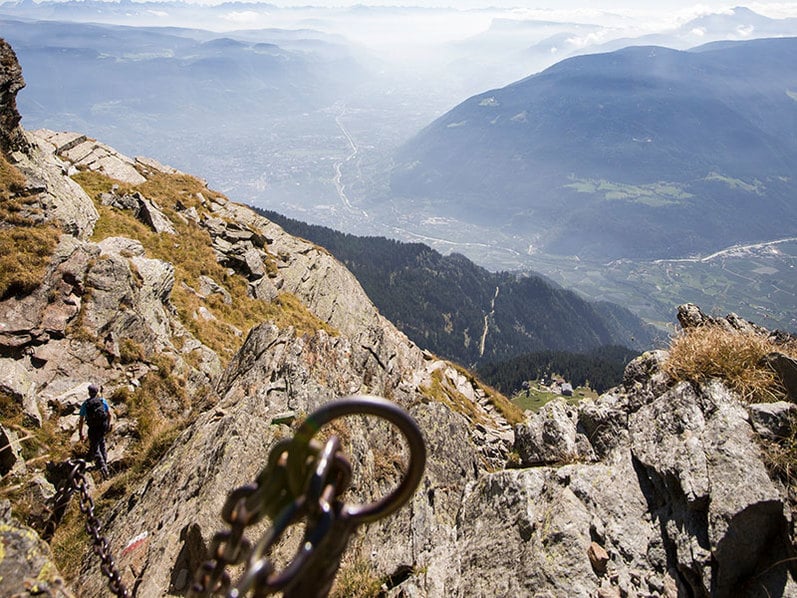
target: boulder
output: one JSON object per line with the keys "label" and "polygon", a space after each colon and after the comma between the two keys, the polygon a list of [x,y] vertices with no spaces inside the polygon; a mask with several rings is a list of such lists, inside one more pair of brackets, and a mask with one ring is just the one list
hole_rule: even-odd
{"label": "boulder", "polygon": [[763,362],[776,372],[786,393],[789,400],[793,403],[797,403],[797,359],[778,352],[773,352],[765,356]]}
{"label": "boulder", "polygon": [[140,193],[136,192],[131,194],[118,195],[115,190],[109,193],[102,193],[100,196],[100,200],[103,205],[113,207],[120,210],[133,212],[137,217],[138,215],[140,202],[143,198]]}
{"label": "boulder", "polygon": [[138,218],[145,224],[151,228],[157,233],[175,234],[175,230],[171,221],[163,213],[160,208],[154,201],[142,197],[139,203],[139,207]]}
{"label": "boulder", "polygon": [[569,404],[563,399],[556,399],[544,405],[537,413],[532,415],[523,423],[515,425],[515,437],[514,448],[518,455],[522,466],[568,462],[581,459],[591,459],[593,455],[587,438],[577,430],[577,409]]}
{"label": "boulder", "polygon": [[93,171],[97,171],[113,179],[133,185],[138,185],[146,182],[146,178],[136,170],[135,161],[106,145],[95,140],[83,137],[82,140],[66,145],[62,145],[58,151],[58,155],[78,168],[86,168]]}
{"label": "boulder", "polygon": [[38,192],[37,203],[48,220],[59,223],[64,232],[80,239],[87,240],[91,235],[99,215],[92,200],[78,184],[68,176],[69,166],[56,156],[55,147],[47,141],[47,132],[43,130],[34,132],[25,132],[29,145],[29,150],[19,158],[15,165],[28,179],[30,187]]}
{"label": "boulder", "polygon": [[588,440],[595,454],[599,458],[607,457],[613,449],[625,445],[628,439],[628,412],[620,399],[615,395],[607,393],[595,401],[589,400],[582,401],[578,406],[578,420],[577,429],[581,430]]}
{"label": "boulder", "polygon": [[[786,526],[784,498],[767,475],[758,447],[754,441],[746,410],[722,384],[714,382],[700,388],[698,393],[690,384],[681,384],[632,415],[629,422],[633,455],[644,471],[646,480],[645,489],[654,519],[658,519],[676,555],[678,571],[694,595],[731,596],[745,581],[777,560],[772,554],[785,554],[789,549],[783,534]],[[773,575],[782,577],[786,570],[779,568]]]}
{"label": "boulder", "polygon": [[789,438],[795,429],[795,423],[797,423],[797,405],[791,402],[782,401],[774,403],[753,404],[749,406],[750,421],[756,433],[763,438],[770,440],[783,440]]}
{"label": "boulder", "polygon": [[208,297],[212,294],[217,294],[221,295],[224,303],[228,305],[232,304],[232,298],[229,292],[210,277],[202,274],[199,278],[199,294],[204,297]]}
{"label": "boulder", "polygon": [[19,404],[25,419],[25,424],[41,427],[42,423],[42,418],[36,398],[36,384],[26,369],[18,360],[0,358],[0,392],[8,396]]}
{"label": "boulder", "polygon": [[115,254],[130,257],[143,257],[145,254],[145,250],[141,242],[137,240],[124,237],[108,237],[96,244],[100,247],[101,253],[110,254]]}

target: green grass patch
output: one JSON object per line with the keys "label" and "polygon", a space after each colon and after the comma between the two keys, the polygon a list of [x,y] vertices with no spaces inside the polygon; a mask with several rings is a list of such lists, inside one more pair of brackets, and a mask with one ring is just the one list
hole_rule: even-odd
{"label": "green grass patch", "polygon": [[712,173],[705,177],[706,181],[722,183],[732,189],[737,189],[752,193],[761,194],[763,191],[761,182],[756,180],[752,183],[749,183],[742,180],[722,175],[713,171]]}
{"label": "green grass patch", "polygon": [[661,207],[680,204],[685,200],[691,198],[692,194],[685,191],[681,185],[670,182],[658,182],[645,185],[631,185],[604,180],[588,179],[575,179],[573,182],[563,186],[579,193],[586,193],[600,195],[607,201],[623,201],[645,205],[652,207]]}
{"label": "green grass patch", "polygon": [[532,385],[529,389],[516,393],[511,399],[513,404],[522,410],[529,410],[536,412],[547,403],[553,400],[563,398],[567,403],[575,406],[581,401],[587,398],[594,399],[598,397],[598,393],[587,387],[579,387],[573,390],[573,395],[569,397],[553,392],[547,390],[536,385]]}

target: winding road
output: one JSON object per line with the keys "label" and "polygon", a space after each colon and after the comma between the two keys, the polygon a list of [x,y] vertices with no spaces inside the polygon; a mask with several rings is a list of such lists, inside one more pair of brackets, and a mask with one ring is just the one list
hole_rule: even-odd
{"label": "winding road", "polygon": [[351,149],[351,153],[344,159],[335,163],[335,173],[334,182],[339,197],[344,206],[348,211],[361,214],[367,217],[367,213],[363,210],[354,207],[351,202],[345,191],[345,186],[342,181],[342,166],[353,160],[358,156],[359,150],[353,138],[341,120],[341,117],[345,115],[346,109],[344,105],[341,111],[335,118],[335,122],[345,137]]}

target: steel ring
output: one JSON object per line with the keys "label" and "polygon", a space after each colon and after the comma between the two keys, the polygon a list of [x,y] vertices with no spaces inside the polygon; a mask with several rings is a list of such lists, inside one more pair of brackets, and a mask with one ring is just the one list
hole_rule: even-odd
{"label": "steel ring", "polygon": [[[372,522],[391,514],[400,508],[412,496],[423,477],[426,459],[426,449],[422,434],[417,424],[407,412],[396,404],[383,398],[367,395],[353,395],[328,402],[307,417],[295,433],[294,440],[297,446],[307,446],[312,437],[325,425],[335,419],[350,415],[371,415],[388,421],[399,429],[407,441],[410,453],[407,471],[404,478],[394,490],[376,502],[362,505],[344,505],[341,514],[359,524]],[[296,471],[301,469],[306,452],[290,450],[288,455],[289,471]]]}

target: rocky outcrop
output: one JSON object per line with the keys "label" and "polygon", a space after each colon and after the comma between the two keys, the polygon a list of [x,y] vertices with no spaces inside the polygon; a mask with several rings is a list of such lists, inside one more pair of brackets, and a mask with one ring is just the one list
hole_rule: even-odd
{"label": "rocky outcrop", "polygon": [[49,546],[41,540],[33,529],[15,522],[10,514],[10,503],[4,499],[0,504],[0,579],[0,593],[5,596],[24,598],[35,596],[42,596],[48,598],[71,598],[73,595],[66,586],[53,562]]}
{"label": "rocky outcrop", "polygon": [[42,220],[58,224],[66,234],[85,241],[91,236],[95,224],[99,216],[93,202],[78,184],[66,175],[70,167],[55,154],[53,146],[35,134],[24,132],[27,143],[25,151],[16,151],[9,156],[15,167],[24,174],[28,182],[24,193],[36,199],[35,205]]}
{"label": "rocky outcrop", "polygon": [[[459,525],[462,586],[482,595],[495,590],[504,595],[528,595],[547,589],[553,596],[795,596],[793,551],[789,533],[791,516],[783,486],[769,478],[747,409],[718,381],[695,388],[689,384],[671,385],[662,393],[660,372],[647,369],[652,361],[645,356],[629,366],[627,381],[633,383],[568,411],[563,405],[549,406],[516,430],[516,444],[531,436],[532,462],[551,463],[570,453],[571,463],[558,467],[539,467],[489,474],[478,481],[465,499]],[[587,553],[593,541],[606,551],[609,559],[599,571]],[[598,413],[611,431],[613,443],[593,434]],[[577,449],[572,439],[580,434],[592,445],[594,456]],[[650,371],[647,384],[637,375],[640,370]]]}
{"label": "rocky outcrop", "polygon": [[9,44],[4,39],[0,38],[0,150],[6,153],[25,149],[25,139],[20,124],[21,118],[16,105],[16,95],[26,85],[15,53]]}
{"label": "rocky outcrop", "polygon": [[80,134],[67,132],[57,132],[43,129],[36,132],[37,136],[52,145],[57,156],[72,164],[75,169],[81,168],[99,172],[116,180],[133,185],[144,183],[146,179],[136,168],[136,161],[106,145]]}

